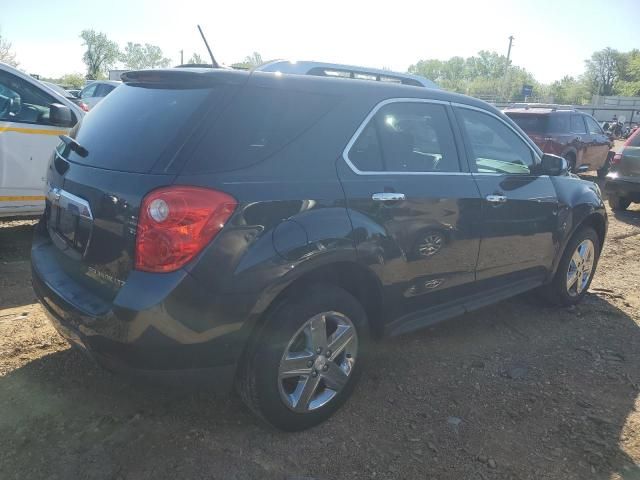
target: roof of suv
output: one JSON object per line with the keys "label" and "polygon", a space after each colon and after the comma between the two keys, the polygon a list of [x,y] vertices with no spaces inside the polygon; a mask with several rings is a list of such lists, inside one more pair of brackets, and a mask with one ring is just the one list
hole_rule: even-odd
{"label": "roof of suv", "polygon": [[123,83],[128,84],[144,83],[183,82],[191,86],[221,83],[244,84],[250,76],[254,82],[263,83],[267,86],[273,86],[274,82],[285,82],[288,88],[299,88],[310,91],[339,94],[367,94],[381,101],[388,98],[423,98],[471,105],[500,114],[499,110],[484,101],[471,97],[438,89],[427,88],[389,82],[384,82],[354,79],[349,81],[334,77],[307,75],[283,75],[278,72],[267,72],[256,70],[249,71],[208,68],[183,68],[131,71],[122,74]]}

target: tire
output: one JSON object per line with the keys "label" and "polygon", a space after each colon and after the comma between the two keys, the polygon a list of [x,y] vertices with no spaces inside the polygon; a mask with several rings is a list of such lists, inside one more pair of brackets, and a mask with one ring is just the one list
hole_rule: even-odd
{"label": "tire", "polygon": [[610,207],[615,211],[623,211],[627,209],[630,205],[631,201],[624,197],[618,196],[610,196],[608,200]]}
{"label": "tire", "polygon": [[[369,340],[369,331],[366,314],[360,303],[346,291],[332,285],[316,283],[308,286],[296,294],[290,294],[267,316],[261,336],[248,354],[240,373],[237,384],[240,396],[250,409],[270,425],[285,431],[298,431],[312,427],[326,420],[345,402],[352,392],[362,367],[366,346]],[[332,334],[332,327],[339,326],[341,332],[352,327],[355,336],[333,361],[334,352],[326,353],[337,333],[337,328]],[[311,336],[311,327],[326,325],[327,339],[322,355],[318,355]],[[304,355],[304,360],[297,364],[286,364],[285,355],[296,360]],[[307,385],[317,385],[314,395],[305,395]],[[339,377],[340,388],[330,385],[330,379]],[[289,378],[281,379],[281,371],[283,376],[291,374],[291,368],[297,373]],[[299,375],[298,369],[304,369],[304,375]],[[312,402],[304,402],[305,398],[310,398]],[[319,327],[313,330],[320,333]]]}
{"label": "tire", "polygon": [[[584,297],[587,292],[596,270],[601,248],[599,238],[595,230],[590,227],[581,227],[574,234],[568,243],[564,251],[553,280],[543,290],[546,298],[554,304],[562,306],[570,306],[579,303]],[[572,259],[578,248],[584,242],[591,242],[591,246],[593,247],[591,263],[591,268],[588,277],[581,277],[587,281],[583,280],[579,289],[580,276],[576,274],[577,280],[571,287],[568,286],[569,280],[570,268],[575,271],[576,262]]]}
{"label": "tire", "polygon": [[574,154],[572,153],[566,153],[564,157],[567,162],[568,166],[568,171],[572,173],[575,173],[576,167],[576,158]]}
{"label": "tire", "polygon": [[597,170],[597,174],[598,178],[602,179],[606,178],[606,177],[610,170],[611,166],[611,158],[612,157],[608,156],[604,164],[601,168]]}

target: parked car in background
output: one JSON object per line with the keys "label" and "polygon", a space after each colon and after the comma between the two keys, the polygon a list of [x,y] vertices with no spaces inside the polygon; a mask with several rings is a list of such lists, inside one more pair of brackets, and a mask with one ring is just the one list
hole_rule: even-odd
{"label": "parked car in background", "polygon": [[80,92],[79,97],[88,107],[89,110],[96,105],[117,87],[122,83],[120,81],[106,80],[100,80],[96,81],[93,81],[83,88]]}
{"label": "parked car in background", "polygon": [[67,92],[73,96],[77,98],[79,98],[79,95],[81,91],[80,89],[67,89]]}
{"label": "parked car in background", "polygon": [[59,94],[63,96],[68,100],[74,103],[80,107],[83,111],[87,112],[89,109],[88,105],[75,95],[69,90],[66,90],[62,87],[58,85],[51,83],[52,82],[41,81],[44,85],[53,90]]}
{"label": "parked car in background", "polygon": [[439,90],[391,83],[231,70],[187,68],[126,73],[122,84],[57,149],[47,172],[49,189],[46,211],[35,233],[31,254],[33,287],[59,333],[112,369],[183,379],[195,373],[223,390],[236,384],[243,399],[257,415],[285,430],[302,430],[325,420],[350,396],[374,336],[404,334],[538,287],[557,305],[575,305],[584,297],[594,273],[607,228],[606,212],[597,185],[567,173],[567,162],[560,157],[544,153],[505,115],[480,100]]}
{"label": "parked car in background", "polygon": [[559,155],[566,159],[572,172],[596,170],[600,178],[604,178],[608,172],[613,155],[610,151],[613,144],[598,122],[589,115],[574,109],[563,109],[552,107],[525,106],[505,109],[504,113],[512,119],[544,152]]}
{"label": "parked car in background", "polygon": [[624,210],[628,208],[631,203],[640,203],[640,130],[638,128],[626,141],[621,151],[616,153],[612,161],[612,167],[611,171],[607,176],[607,180],[605,184],[605,191],[610,205],[613,210]]}
{"label": "parked car in background", "polygon": [[273,72],[277,72],[283,74],[291,74],[321,76],[339,78],[378,81],[388,83],[394,83],[431,88],[439,88],[434,82],[421,76],[384,70],[356,66],[310,61],[296,61],[276,60],[257,67],[254,71]]}
{"label": "parked car in background", "polygon": [[0,63],[0,217],[40,215],[44,208],[44,199],[46,168],[51,152],[60,141],[58,135],[65,134],[82,118],[84,112],[66,97],[61,95],[34,78],[8,65]]}

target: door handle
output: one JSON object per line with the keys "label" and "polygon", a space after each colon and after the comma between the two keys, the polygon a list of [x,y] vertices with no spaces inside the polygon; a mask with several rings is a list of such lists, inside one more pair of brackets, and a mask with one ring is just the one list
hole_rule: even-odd
{"label": "door handle", "polygon": [[507,202],[507,197],[503,195],[497,195],[493,194],[495,195],[487,195],[486,198],[487,201],[494,204],[502,204]]}
{"label": "door handle", "polygon": [[401,193],[391,192],[384,192],[382,193],[374,193],[372,196],[372,200],[375,201],[383,202],[402,201],[406,199],[405,194]]}

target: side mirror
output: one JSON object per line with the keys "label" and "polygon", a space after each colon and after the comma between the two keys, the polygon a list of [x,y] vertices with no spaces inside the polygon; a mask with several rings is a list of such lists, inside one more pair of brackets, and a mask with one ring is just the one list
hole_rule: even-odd
{"label": "side mirror", "polygon": [[69,107],[58,103],[52,103],[49,108],[49,124],[62,127],[71,127],[75,125],[75,119]]}
{"label": "side mirror", "polygon": [[568,171],[568,165],[567,160],[559,156],[551,154],[543,154],[541,163],[540,168],[541,173],[552,176],[558,176],[565,175]]}

